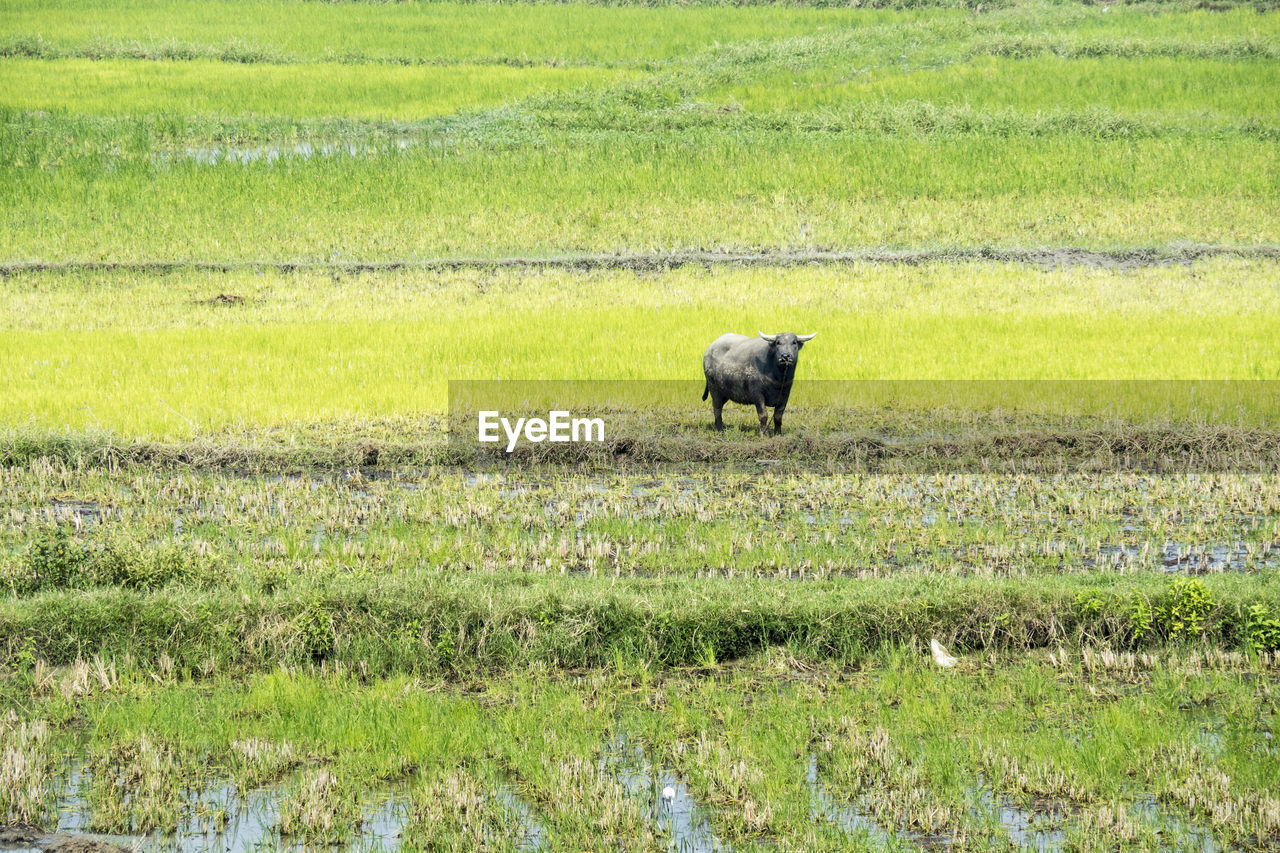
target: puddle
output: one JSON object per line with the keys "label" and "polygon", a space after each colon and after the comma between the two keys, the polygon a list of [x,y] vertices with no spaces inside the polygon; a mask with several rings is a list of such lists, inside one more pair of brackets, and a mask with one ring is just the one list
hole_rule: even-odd
{"label": "puddle", "polygon": [[859,836],[879,846],[885,846],[890,842],[891,834],[868,817],[851,806],[838,801],[830,795],[818,777],[817,768],[817,755],[810,754],[806,777],[811,795],[811,812],[813,816],[824,819],[850,834]]}
{"label": "puddle", "polygon": [[1210,759],[1217,760],[1223,756],[1226,747],[1225,738],[1221,732],[1210,729],[1203,729],[1196,734],[1196,740]]}
{"label": "puddle", "polygon": [[[720,853],[733,849],[717,837],[709,825],[699,814],[700,810],[685,784],[676,774],[664,769],[656,770],[648,760],[641,744],[631,744],[625,737],[617,736],[610,742],[601,760],[602,768],[613,774],[627,791],[640,798],[646,813],[646,819],[656,830],[658,835],[669,837],[668,849],[677,853]],[[664,799],[663,794],[668,787],[674,795]]]}
{"label": "puddle", "polygon": [[980,819],[993,814],[1010,840],[1020,848],[1038,853],[1056,853],[1064,848],[1068,832],[1060,826],[1068,817],[1068,810],[1058,803],[1045,803],[1041,809],[1025,810],[1006,798],[997,799],[991,790],[985,787],[969,792],[974,801],[974,816]]}
{"label": "puddle", "polygon": [[304,142],[291,145],[267,145],[247,147],[188,147],[184,149],[182,156],[201,165],[216,165],[221,163],[248,164],[260,161],[272,163],[285,159],[299,159],[303,160],[319,157],[346,156],[356,158],[368,158],[388,154],[402,153],[415,145],[414,140],[406,138],[397,138],[378,145],[347,143],[318,143]]}
{"label": "puddle", "polygon": [[[251,850],[302,851],[316,849],[301,839],[281,837],[278,829],[279,804],[288,790],[287,783],[240,793],[234,785],[214,783],[187,797],[175,832],[170,834],[128,835],[103,834],[90,831],[91,810],[82,793],[90,783],[82,761],[73,761],[67,774],[55,784],[54,795],[58,804],[58,821],[52,832],[0,832],[0,851],[56,850],[68,841],[94,841],[130,850],[160,850],[187,853],[214,850]],[[360,796],[361,823],[355,836],[331,848],[366,852],[399,850],[412,809],[406,790],[399,788]],[[546,828],[536,819],[534,809],[513,790],[502,785],[492,793],[506,817],[510,834],[518,839],[518,850],[535,851],[548,849]],[[91,853],[87,848],[79,848],[75,853]],[[687,848],[712,851],[720,848]]]}
{"label": "puddle", "polygon": [[1230,849],[1219,842],[1208,829],[1191,823],[1185,819],[1168,814],[1153,795],[1146,795],[1135,799],[1131,809],[1132,813],[1140,819],[1155,827],[1162,840],[1169,842],[1160,849],[1190,850],[1194,853],[1221,853]]}
{"label": "puddle", "polygon": [[1047,829],[1033,827],[1033,815],[1011,804],[1003,804],[999,806],[998,819],[1012,841],[1020,847],[1042,853],[1054,853],[1062,849],[1066,840],[1066,831],[1061,829]]}
{"label": "puddle", "polygon": [[1267,729],[1260,730],[1261,737],[1260,741],[1254,748],[1255,751],[1263,754],[1280,757],[1280,745],[1277,745],[1275,738],[1271,731]]}
{"label": "puddle", "polygon": [[[1035,809],[1024,809],[1006,798],[997,798],[990,789],[980,787],[967,792],[971,802],[970,814],[980,826],[994,818],[1009,841],[1019,849],[1039,853],[1059,853],[1067,847],[1067,831],[1064,824],[1069,818],[1068,808],[1059,803],[1046,803]],[[806,779],[811,795],[811,811],[815,817],[824,819],[852,835],[859,836],[877,847],[909,846],[913,848],[948,846],[950,839],[946,836],[924,836],[899,830],[886,829],[854,804],[842,802],[829,793],[819,778],[817,756],[810,754]],[[997,840],[994,836],[990,841],[994,846]]]}
{"label": "puddle", "polygon": [[96,524],[102,521],[104,514],[104,508],[96,501],[54,500],[49,503],[47,509],[49,519],[57,523],[69,523],[78,528],[88,524]]}
{"label": "puddle", "polygon": [[519,832],[519,850],[534,851],[547,849],[546,831],[542,824],[536,820],[531,806],[505,785],[497,789],[495,796],[508,818]]}
{"label": "puddle", "polygon": [[1251,560],[1248,546],[1242,542],[1208,545],[1191,545],[1175,543],[1166,543],[1161,550],[1158,559],[1165,571],[1197,574],[1246,569]]}
{"label": "puddle", "polygon": [[[278,804],[285,792],[281,787],[254,790],[242,795],[231,785],[214,784],[187,799],[174,834],[114,835],[93,833],[88,829],[91,818],[88,804],[80,794],[87,780],[81,765],[75,763],[57,794],[59,804],[56,830],[34,846],[20,847],[0,846],[4,850],[57,849],[48,845],[63,839],[86,839],[135,850],[161,850],[185,853],[213,850],[305,850],[313,848],[300,840],[281,838],[277,829]],[[371,852],[397,850],[408,812],[407,799],[400,792],[384,793],[362,798],[359,834],[344,845],[344,849]]]}
{"label": "puddle", "polygon": [[408,818],[409,806],[407,798],[402,794],[383,794],[379,799],[367,800],[362,809],[362,822],[360,838],[349,849],[369,851],[396,850],[400,845],[400,836]]}
{"label": "puddle", "polygon": [[[1010,840],[1020,848],[1038,853],[1058,853],[1067,847],[1067,822],[1071,820],[1070,810],[1062,803],[1049,802],[1030,810],[1023,809],[1005,798],[998,800],[988,788],[974,791],[975,817],[993,813]],[[1161,851],[1190,851],[1194,853],[1223,853],[1230,849],[1216,840],[1211,831],[1182,818],[1170,815],[1151,794],[1136,798],[1130,810],[1135,817],[1155,830],[1159,837]]]}
{"label": "puddle", "polygon": [[[1091,555],[1086,554],[1082,560],[1082,566],[1121,570],[1132,568],[1157,568],[1171,574],[1205,574],[1229,572],[1250,572],[1280,566],[1275,544],[1237,541],[1225,543],[1193,544],[1167,542],[1154,548],[1148,543],[1103,544]],[[1125,532],[1138,532],[1134,525],[1128,525]]]}

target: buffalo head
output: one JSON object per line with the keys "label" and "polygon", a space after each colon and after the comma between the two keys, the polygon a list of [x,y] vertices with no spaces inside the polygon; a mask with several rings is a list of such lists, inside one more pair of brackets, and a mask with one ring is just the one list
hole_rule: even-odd
{"label": "buffalo head", "polygon": [[798,335],[791,333],[785,333],[769,335],[759,331],[759,337],[770,343],[772,352],[778,363],[784,367],[793,366],[797,361],[799,351],[804,344],[815,337],[817,333],[806,335]]}

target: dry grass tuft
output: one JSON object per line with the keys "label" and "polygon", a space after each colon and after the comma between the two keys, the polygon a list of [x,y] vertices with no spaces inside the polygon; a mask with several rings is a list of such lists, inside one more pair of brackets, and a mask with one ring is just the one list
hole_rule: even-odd
{"label": "dry grass tuft", "polygon": [[343,844],[359,829],[362,821],[358,799],[326,768],[307,774],[298,786],[283,798],[280,805],[278,823],[282,836],[301,838],[310,843]]}
{"label": "dry grass tuft", "polygon": [[44,721],[19,721],[11,711],[9,717],[0,721],[0,823],[42,824],[48,818],[51,805],[49,785],[52,767],[47,749],[48,727]]}

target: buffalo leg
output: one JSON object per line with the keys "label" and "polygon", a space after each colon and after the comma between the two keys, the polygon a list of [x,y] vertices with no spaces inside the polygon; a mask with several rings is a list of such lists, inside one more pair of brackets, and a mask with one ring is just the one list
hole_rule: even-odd
{"label": "buffalo leg", "polygon": [[760,434],[763,436],[769,436],[768,425],[769,418],[768,411],[763,401],[757,401],[756,406],[760,427]]}
{"label": "buffalo leg", "polygon": [[775,434],[782,435],[782,420],[786,408],[785,405],[779,405],[774,408],[773,416],[774,428]]}
{"label": "buffalo leg", "polygon": [[718,431],[723,431],[725,428],[722,417],[722,413],[726,398],[713,393],[712,396],[712,401],[714,417],[714,428]]}

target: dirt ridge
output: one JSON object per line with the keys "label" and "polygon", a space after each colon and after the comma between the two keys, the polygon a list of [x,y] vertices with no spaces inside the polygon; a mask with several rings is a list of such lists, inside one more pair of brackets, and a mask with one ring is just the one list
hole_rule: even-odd
{"label": "dirt ridge", "polygon": [[161,274],[183,271],[213,272],[254,271],[289,273],[312,271],[354,274],[384,272],[477,269],[559,269],[579,271],[608,270],[655,271],[691,266],[776,267],[842,265],[862,263],[911,266],[937,262],[967,262],[984,261],[1023,264],[1046,267],[1087,267],[1124,270],[1152,266],[1182,265],[1213,258],[1280,260],[1280,245],[1173,244],[1099,249],[1072,246],[1025,248],[970,247],[927,249],[890,249],[739,252],[731,251],[691,251],[620,253],[590,253],[544,256],[463,257],[356,262],[243,260],[211,261],[181,260],[110,261],[102,260],[34,261],[0,261],[0,277],[47,272],[123,272]]}
{"label": "dirt ridge", "polygon": [[814,434],[799,432],[767,439],[730,442],[692,436],[620,435],[600,444],[522,445],[510,453],[482,451],[467,441],[452,441],[444,434],[416,441],[359,440],[312,446],[246,445],[209,438],[184,442],[99,439],[70,440],[57,436],[24,438],[0,434],[0,467],[26,465],[37,459],[57,459],[77,466],[134,466],[229,472],[249,475],[309,470],[392,470],[400,468],[511,469],[573,466],[585,471],[622,469],[671,470],[687,465],[776,466],[791,470],[845,468],[873,471],[977,471],[1040,472],[1132,470],[1175,473],[1229,471],[1275,472],[1280,464],[1280,432],[1266,429],[1185,427],[1173,428],[993,430],[964,436],[892,439],[863,433]]}

